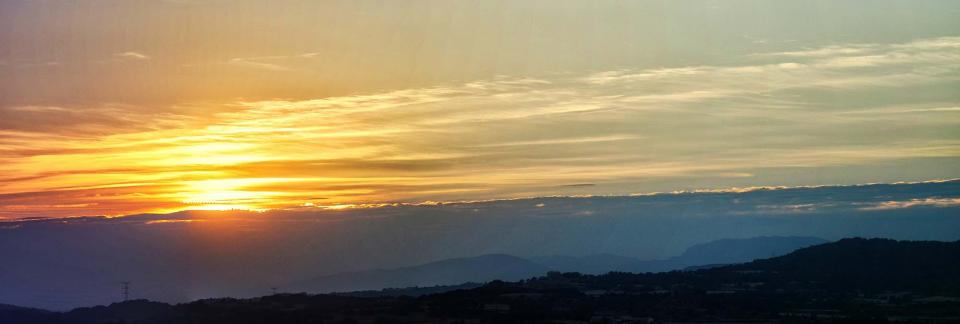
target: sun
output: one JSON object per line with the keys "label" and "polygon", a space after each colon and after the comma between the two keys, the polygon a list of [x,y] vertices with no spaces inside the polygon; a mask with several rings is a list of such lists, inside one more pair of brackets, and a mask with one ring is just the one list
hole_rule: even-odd
{"label": "sun", "polygon": [[274,200],[280,193],[271,191],[259,190],[255,186],[283,182],[283,179],[265,178],[237,178],[235,179],[215,179],[184,182],[185,189],[181,202],[188,205],[190,209],[199,210],[267,210]]}

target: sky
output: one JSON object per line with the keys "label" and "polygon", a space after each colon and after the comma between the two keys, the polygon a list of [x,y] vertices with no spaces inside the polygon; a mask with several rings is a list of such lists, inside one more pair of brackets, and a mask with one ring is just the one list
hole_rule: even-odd
{"label": "sky", "polygon": [[716,188],[870,183],[960,178],[960,2],[953,1],[567,1],[106,1],[0,1],[0,218],[118,215],[197,209],[316,209],[548,196],[612,195]]}

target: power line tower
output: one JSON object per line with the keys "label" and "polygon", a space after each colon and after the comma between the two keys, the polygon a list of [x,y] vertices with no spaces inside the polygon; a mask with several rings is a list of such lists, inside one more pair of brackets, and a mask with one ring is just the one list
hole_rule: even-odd
{"label": "power line tower", "polygon": [[277,288],[273,287],[271,289],[270,287],[272,294],[272,295],[276,295],[277,293]]}
{"label": "power line tower", "polygon": [[121,283],[121,290],[122,300],[124,301],[128,301],[129,299],[129,289],[130,283],[129,281],[125,281]]}

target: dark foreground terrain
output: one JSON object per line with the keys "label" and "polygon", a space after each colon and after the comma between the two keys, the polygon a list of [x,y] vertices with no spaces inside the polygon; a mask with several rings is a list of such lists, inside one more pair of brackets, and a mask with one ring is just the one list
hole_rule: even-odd
{"label": "dark foreground terrain", "polygon": [[210,299],[175,305],[138,300],[59,313],[0,305],[0,323],[478,323],[634,323],[687,322],[890,322],[960,323],[960,242],[923,242],[876,239],[845,239],[799,250],[788,255],[741,264],[699,270],[641,274],[613,273],[602,275],[550,272],[546,276],[513,282],[496,281],[477,287],[410,297],[391,290],[382,293],[309,295],[305,294],[282,294],[250,299]]}

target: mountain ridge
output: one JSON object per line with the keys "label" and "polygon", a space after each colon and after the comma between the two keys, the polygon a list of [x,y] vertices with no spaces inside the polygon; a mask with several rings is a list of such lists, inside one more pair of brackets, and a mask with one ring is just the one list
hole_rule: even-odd
{"label": "mountain ridge", "polygon": [[[844,321],[867,322],[890,321],[952,322],[960,319],[960,280],[956,275],[960,269],[960,241],[905,241],[853,238],[807,247],[782,256],[704,270],[651,273],[612,273],[597,275],[552,272],[544,276],[514,282],[494,281],[479,287],[413,297],[380,296],[361,297],[338,294],[280,294],[247,299],[219,298],[174,305],[139,300],[94,307],[81,308],[61,313],[43,312],[9,313],[0,308],[0,319],[22,319],[13,323],[189,323],[201,320],[212,323],[296,323],[314,320],[341,322],[439,322],[453,320],[499,323],[505,322],[590,321],[629,319],[652,321],[692,321],[803,322]],[[839,284],[854,277],[863,277],[868,280]],[[908,273],[889,269],[912,269]]]}
{"label": "mountain ridge", "polygon": [[523,258],[505,254],[486,254],[481,256],[445,259],[414,266],[386,269],[379,269],[344,273],[322,276],[285,286],[289,290],[319,292],[340,292],[443,285],[455,285],[467,282],[486,282],[494,280],[519,280],[543,274],[549,269]]}
{"label": "mountain ridge", "polygon": [[800,248],[827,241],[821,238],[794,236],[763,236],[753,238],[717,240],[694,245],[678,256],[661,260],[644,260],[611,254],[597,254],[582,256],[552,256],[523,258],[506,254],[488,254],[472,257],[450,258],[406,267],[349,272],[320,276],[309,280],[297,282],[283,286],[284,291],[304,291],[312,293],[357,291],[455,285],[468,282],[488,282],[494,280],[514,281],[539,276],[549,271],[576,272],[587,274],[600,274],[617,271],[624,272],[658,272],[684,269],[688,267],[722,263],[726,264],[747,262],[757,258],[786,254]]}

